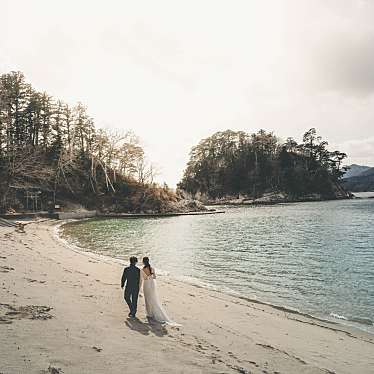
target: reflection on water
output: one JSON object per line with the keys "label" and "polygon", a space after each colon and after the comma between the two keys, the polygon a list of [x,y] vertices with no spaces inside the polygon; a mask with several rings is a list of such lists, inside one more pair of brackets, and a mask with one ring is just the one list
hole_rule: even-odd
{"label": "reflection on water", "polygon": [[374,198],[316,203],[304,203],[257,207],[225,207],[226,214],[199,216],[188,216],[152,219],[123,219],[93,220],[65,225],[64,236],[81,247],[94,252],[126,260],[131,255],[149,255],[155,267],[169,272],[172,276],[193,278],[225,290],[229,289],[249,297],[294,308],[324,318],[340,317],[352,321],[359,321],[362,327],[374,332],[372,325],[374,318],[374,232],[373,228]]}

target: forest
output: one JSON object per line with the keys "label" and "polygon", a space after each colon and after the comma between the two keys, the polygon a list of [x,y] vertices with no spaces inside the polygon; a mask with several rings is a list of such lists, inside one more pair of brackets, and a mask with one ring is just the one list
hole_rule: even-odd
{"label": "forest", "polygon": [[139,138],[132,131],[124,132],[97,128],[86,107],[81,103],[71,106],[43,92],[38,92],[28,83],[21,71],[0,75],[0,211],[19,210],[47,210],[51,205],[67,207],[77,204],[89,209],[116,212],[161,212],[203,209],[201,205],[188,201],[185,197],[218,199],[223,197],[244,195],[255,199],[268,192],[280,191],[286,194],[290,200],[315,195],[323,199],[346,197],[347,193],[341,188],[340,179],[344,172],[342,164],[347,154],[337,151],[330,152],[327,148],[328,143],[319,136],[314,128],[306,132],[300,145],[292,137],[283,142],[273,134],[262,130],[252,134],[241,131],[225,131],[216,133],[192,148],[189,161],[177,191],[170,190],[167,185],[160,186],[155,181],[155,168],[147,159]]}
{"label": "forest", "polygon": [[181,198],[166,186],[159,186],[154,182],[155,170],[152,164],[148,162],[138,137],[132,131],[124,132],[96,128],[93,118],[89,115],[85,106],[80,103],[72,106],[52,97],[45,92],[38,92],[28,83],[21,71],[0,75],[0,211],[36,209],[47,209],[51,204],[58,205],[80,204],[87,208],[125,212],[142,212],[148,210],[159,212],[173,210]]}
{"label": "forest", "polygon": [[306,199],[312,197],[316,199],[330,199],[348,197],[347,192],[341,187],[340,180],[345,171],[341,164],[348,155],[338,151],[331,151],[327,149],[328,143],[317,134],[316,129],[312,128],[303,135],[302,143],[298,144],[292,137],[282,141],[273,134],[262,130],[252,134],[241,131],[228,131],[218,132],[203,140],[191,149],[189,161],[178,188],[194,196],[202,196],[206,199],[218,199],[230,196],[237,196],[243,195],[253,199],[257,199],[266,193],[283,192],[289,201]]}

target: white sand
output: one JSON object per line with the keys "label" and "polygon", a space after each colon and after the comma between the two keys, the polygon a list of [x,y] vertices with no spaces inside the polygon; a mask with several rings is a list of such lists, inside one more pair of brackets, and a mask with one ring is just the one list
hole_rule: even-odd
{"label": "white sand", "polygon": [[143,299],[139,303],[138,321],[126,319],[128,311],[120,288],[121,266],[110,260],[99,261],[85,254],[74,252],[53,238],[54,222],[27,225],[25,235],[10,228],[0,227],[0,374],[37,373],[202,373],[340,373],[355,374],[374,373],[374,336],[360,331],[280,311],[273,308],[189,285],[163,277],[158,278],[159,292],[170,316],[184,326],[180,328],[170,328],[148,323],[145,317]]}

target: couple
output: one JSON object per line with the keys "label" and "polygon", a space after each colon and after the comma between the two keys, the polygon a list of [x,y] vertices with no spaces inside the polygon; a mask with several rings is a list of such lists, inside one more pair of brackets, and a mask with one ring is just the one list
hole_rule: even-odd
{"label": "couple", "polygon": [[147,317],[158,322],[176,326],[180,326],[172,321],[170,319],[163,308],[158,297],[155,278],[156,278],[154,268],[151,267],[148,256],[143,258],[143,269],[140,269],[136,266],[137,262],[137,257],[130,257],[130,265],[124,269],[121,281],[121,288],[125,287],[124,298],[130,309],[129,317],[135,318],[137,310],[137,304],[139,292],[143,285],[143,291],[145,302]]}

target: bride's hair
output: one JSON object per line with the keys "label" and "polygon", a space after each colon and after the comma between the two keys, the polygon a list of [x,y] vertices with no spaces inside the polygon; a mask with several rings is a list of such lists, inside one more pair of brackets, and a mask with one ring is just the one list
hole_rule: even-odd
{"label": "bride's hair", "polygon": [[142,259],[144,266],[144,268],[149,268],[150,273],[152,274],[152,270],[149,259],[148,257],[143,257],[143,261]]}

